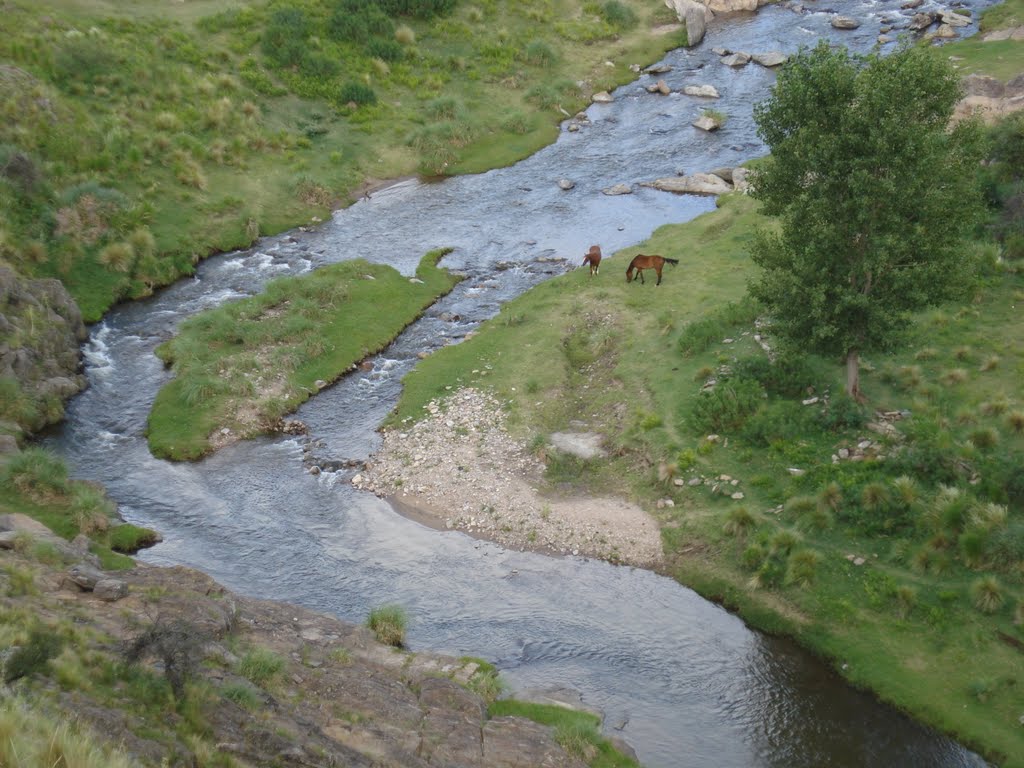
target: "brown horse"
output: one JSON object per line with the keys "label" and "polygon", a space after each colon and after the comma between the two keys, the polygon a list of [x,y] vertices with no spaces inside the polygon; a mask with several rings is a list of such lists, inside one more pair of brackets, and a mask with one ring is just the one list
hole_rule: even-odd
{"label": "brown horse", "polygon": [[665,263],[676,265],[679,263],[678,259],[669,258],[658,255],[649,255],[639,254],[632,259],[626,271],[626,275],[627,283],[632,281],[634,276],[638,276],[642,283],[644,283],[643,272],[644,269],[655,269],[657,276],[657,280],[656,285],[660,285],[662,277],[662,270]]}
{"label": "brown horse", "polygon": [[584,256],[583,265],[590,264],[590,272],[591,276],[597,275],[599,271],[599,267],[602,257],[601,249],[599,245],[592,245],[589,250]]}

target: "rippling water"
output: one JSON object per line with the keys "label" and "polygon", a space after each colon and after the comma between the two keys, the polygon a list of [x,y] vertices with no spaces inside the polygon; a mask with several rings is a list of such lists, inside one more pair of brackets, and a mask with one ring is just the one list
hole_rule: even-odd
{"label": "rippling water", "polygon": [[[374,429],[397,401],[401,377],[414,367],[419,352],[457,341],[510,298],[580,262],[588,245],[600,242],[606,254],[641,241],[663,224],[684,221],[713,208],[713,200],[637,188],[632,196],[605,197],[604,187],[736,164],[765,152],[754,131],[750,105],[765,96],[775,75],[754,64],[735,71],[720,64],[710,48],[791,52],[826,35],[866,51],[884,18],[898,15],[898,2],[841,2],[828,7],[865,22],[855,33],[834,33],[825,8],[801,14],[778,6],[713,23],[703,45],[665,56],[673,71],[662,76],[675,90],[687,84],[713,83],[723,96],[713,106],[729,116],[724,130],[708,135],[689,126],[707,103],[695,98],[646,94],[647,76],[616,91],[616,103],[589,108],[591,124],[511,168],[429,184],[405,181],[339,212],[320,229],[267,239],[252,250],[209,259],[192,279],[184,280],[148,300],[117,308],[95,327],[84,350],[91,387],[70,404],[67,422],[48,443],[66,457],[76,476],[104,482],[127,520],[162,530],[166,541],[142,555],[150,563],[193,565],[245,594],[290,601],[360,623],[373,605],[402,602],[412,615],[411,647],[491,658],[514,689],[569,686],[607,714],[606,729],[632,743],[645,765],[660,768],[683,766],[977,766],[985,763],[967,750],[850,688],[821,663],[787,642],[750,631],[740,620],[670,580],[645,571],[577,558],[554,558],[512,551],[456,533],[431,530],[398,515],[384,502],[350,487],[350,473],[307,474],[303,461],[306,444],[293,438],[262,439],[232,446],[195,465],[154,460],[143,437],[148,409],[168,375],[152,351],[189,314],[253,292],[274,276],[302,273],[321,264],[356,257],[387,263],[411,275],[423,253],[438,246],[456,249],[443,263],[470,276],[375,360],[373,370],[349,376],[302,407],[298,415],[310,427],[317,457],[367,459],[379,442]],[[577,182],[569,193],[557,188],[560,177]]]}

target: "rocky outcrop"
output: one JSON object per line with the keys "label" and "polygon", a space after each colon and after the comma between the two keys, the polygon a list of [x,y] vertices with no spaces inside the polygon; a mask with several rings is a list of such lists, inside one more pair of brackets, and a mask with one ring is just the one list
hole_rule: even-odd
{"label": "rocky outcrop", "polygon": [[686,26],[688,45],[693,46],[702,41],[706,31],[706,26],[716,14],[756,11],[760,6],[768,4],[769,0],[664,0],[667,7],[675,12],[678,19]]}
{"label": "rocky outcrop", "polygon": [[957,121],[976,113],[985,123],[992,123],[1005,116],[1024,108],[1024,75],[1019,75],[1005,84],[994,78],[982,75],[972,74],[963,79],[965,95],[956,106],[952,120]]}
{"label": "rocky outcrop", "polygon": [[[551,728],[517,717],[488,717],[486,700],[473,691],[489,673],[476,661],[428,653],[410,653],[380,644],[368,629],[295,606],[253,599],[232,593],[202,573],[187,568],[142,566],[114,575],[82,562],[54,564],[33,559],[30,547],[0,551],[0,606],[9,616],[31,612],[33,625],[61,635],[80,657],[109,670],[131,658],[154,680],[170,676],[166,665],[190,663],[189,677],[205,692],[191,703],[203,724],[203,737],[184,736],[176,711],[159,703],[156,686],[143,707],[136,705],[117,680],[76,685],[74,677],[55,683],[56,667],[46,664],[18,684],[24,697],[40,689],[60,692],[52,698],[58,715],[91,730],[96,738],[117,745],[142,766],[210,764],[213,755],[249,766],[402,766],[406,768],[510,768],[529,765],[556,768],[584,768],[584,763],[561,748]],[[275,665],[266,677],[256,677],[243,662],[256,651]],[[24,525],[21,534],[54,537],[46,528]],[[15,576],[33,588],[11,588]],[[133,657],[130,649],[149,648]]]}
{"label": "rocky outcrop", "polygon": [[720,195],[733,191],[733,186],[728,182],[715,174],[705,173],[699,173],[688,175],[657,179],[650,182],[644,182],[642,186],[652,187],[658,190],[685,194]]}
{"label": "rocky outcrop", "polygon": [[35,404],[39,415],[20,425],[24,428],[38,429],[62,417],[60,404],[85,386],[85,379],[80,372],[80,344],[88,336],[79,309],[62,284],[57,279],[24,279],[8,266],[0,264],[0,378],[10,378],[19,382],[23,395]]}

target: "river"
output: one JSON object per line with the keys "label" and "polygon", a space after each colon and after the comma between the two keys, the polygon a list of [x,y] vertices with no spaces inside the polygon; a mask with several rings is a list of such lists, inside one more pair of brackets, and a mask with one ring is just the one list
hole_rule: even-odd
{"label": "river", "polygon": [[[514,552],[458,533],[432,530],[397,514],[387,503],[350,486],[351,471],[308,474],[308,451],[320,459],[367,459],[379,443],[375,429],[397,400],[401,377],[415,365],[418,353],[457,341],[507,301],[545,279],[578,265],[588,245],[599,242],[606,254],[641,241],[663,224],[683,222],[714,207],[714,200],[635,187],[632,195],[604,196],[603,188],[737,164],[765,152],[752,123],[752,104],[766,96],[775,74],[755,64],[731,70],[711,50],[714,45],[753,52],[794,51],[826,36],[861,51],[871,48],[885,17],[900,18],[899,2],[842,1],[804,11],[778,6],[713,22],[702,45],[666,55],[668,85],[714,84],[723,97],[711,105],[729,118],[721,131],[708,135],[689,125],[707,103],[677,94],[666,97],[645,92],[650,76],[616,90],[614,103],[589,107],[590,124],[512,167],[436,183],[402,182],[376,192],[312,231],[297,231],[261,241],[251,250],[210,258],[189,278],[144,301],[119,307],[93,328],[85,349],[90,387],[70,403],[65,424],[46,443],[65,457],[75,476],[103,482],[127,520],[162,531],[164,542],[140,555],[147,563],[191,565],[247,595],[289,601],[361,623],[373,606],[396,601],[409,610],[409,646],[491,659],[514,691],[563,685],[606,713],[606,732],[625,738],[649,768],[783,766],[984,766],[979,756],[851,688],[827,667],[789,642],[751,631],[741,620],[669,579],[649,572],[585,559]],[[168,374],[152,352],[185,317],[226,300],[253,294],[270,278],[303,273],[325,263],[362,256],[411,274],[424,251],[444,245],[455,249],[441,264],[470,276],[373,361],[373,370],[353,373],[303,406],[297,416],[310,427],[310,438],[272,437],[234,445],[199,463],[175,464],[153,459],[143,437],[148,409]],[[839,33],[829,26],[832,10],[861,20],[860,30]],[[563,177],[576,182],[569,192],[557,187]]]}

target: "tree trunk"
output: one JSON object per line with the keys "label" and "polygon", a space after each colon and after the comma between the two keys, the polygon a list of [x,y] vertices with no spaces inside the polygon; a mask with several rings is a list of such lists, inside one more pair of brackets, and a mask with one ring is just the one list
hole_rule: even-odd
{"label": "tree trunk", "polygon": [[859,385],[859,358],[857,349],[852,349],[847,352],[846,361],[846,393],[857,402],[862,402],[862,397]]}

